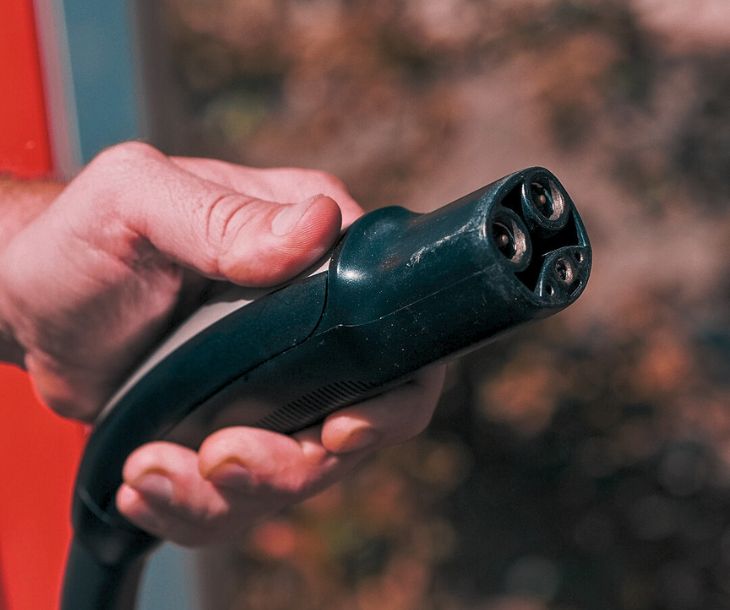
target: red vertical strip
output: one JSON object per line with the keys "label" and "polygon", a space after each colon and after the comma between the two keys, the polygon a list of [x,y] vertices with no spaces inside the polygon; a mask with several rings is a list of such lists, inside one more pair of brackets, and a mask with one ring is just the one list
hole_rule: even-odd
{"label": "red vertical strip", "polygon": [[0,104],[0,170],[27,176],[35,176],[49,173],[51,169],[51,159],[44,103],[42,81],[31,0],[3,0],[0,19]]}
{"label": "red vertical strip", "polygon": [[57,608],[66,552],[70,537],[70,522],[69,513],[72,486],[84,434],[82,426],[57,417],[35,401],[27,376],[19,370],[9,367],[0,367],[0,482],[0,568],[7,610],[36,610]]}
{"label": "red vertical strip", "polygon": [[[15,368],[0,366],[0,610],[43,610],[57,607],[66,549],[70,538],[69,512],[72,484],[83,441],[83,428],[53,415],[35,400],[26,376]],[[32,0],[2,0],[0,18],[0,171],[26,177],[49,174],[52,168],[39,56],[34,23]]]}

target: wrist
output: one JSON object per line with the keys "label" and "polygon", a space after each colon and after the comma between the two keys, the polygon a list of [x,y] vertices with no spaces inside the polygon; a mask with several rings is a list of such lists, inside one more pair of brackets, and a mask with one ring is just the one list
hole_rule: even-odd
{"label": "wrist", "polygon": [[[0,266],[2,263],[2,249],[6,248],[13,238],[46,209],[63,189],[63,184],[53,181],[46,180],[40,181],[16,180],[9,177],[0,175]],[[0,362],[12,363],[24,368],[24,350],[15,338],[12,329],[0,312]],[[0,294],[3,288],[0,284]]]}

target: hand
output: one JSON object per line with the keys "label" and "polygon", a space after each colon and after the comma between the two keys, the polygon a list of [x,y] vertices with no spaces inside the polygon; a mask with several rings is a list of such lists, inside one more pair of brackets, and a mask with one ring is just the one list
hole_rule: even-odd
{"label": "hand", "polygon": [[[288,279],[316,261],[331,245],[341,229],[362,213],[341,182],[324,173],[298,169],[257,170],[205,159],[169,158],[145,144],[128,142],[103,152],[61,192],[47,209],[27,223],[0,253],[0,328],[19,348],[39,396],[57,413],[89,422],[138,361],[181,313],[191,308],[209,281],[224,280],[248,286],[271,286]],[[404,440],[420,432],[429,420],[441,387],[444,370],[434,368],[392,392],[330,415],[322,425],[291,437],[257,429],[240,427],[220,430],[205,440],[198,452],[171,443],[155,442],[137,449],[128,460],[116,502],[121,512],[137,525],[158,536],[183,544],[204,544],[224,539],[270,512],[300,500],[334,482],[377,447]]]}

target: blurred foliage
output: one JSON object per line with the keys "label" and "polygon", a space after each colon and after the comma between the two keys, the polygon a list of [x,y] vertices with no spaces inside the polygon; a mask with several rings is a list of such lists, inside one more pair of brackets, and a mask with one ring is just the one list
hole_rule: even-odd
{"label": "blurred foliage", "polygon": [[[447,162],[468,130],[463,93],[474,78],[507,70],[515,89],[528,88],[554,157],[578,168],[598,167],[605,181],[578,203],[592,222],[597,266],[579,324],[559,318],[533,326],[454,365],[436,420],[423,437],[383,453],[357,475],[290,512],[262,524],[227,551],[226,579],[235,583],[233,596],[214,606],[234,609],[485,610],[716,609],[730,607],[730,276],[722,266],[730,250],[730,103],[730,24],[724,44],[682,36],[682,29],[655,28],[638,1],[500,0],[166,0],[166,14],[176,78],[187,111],[190,147],[247,163],[318,166],[339,174],[370,207],[402,199]],[[610,234],[617,230],[636,235],[630,243]]]}

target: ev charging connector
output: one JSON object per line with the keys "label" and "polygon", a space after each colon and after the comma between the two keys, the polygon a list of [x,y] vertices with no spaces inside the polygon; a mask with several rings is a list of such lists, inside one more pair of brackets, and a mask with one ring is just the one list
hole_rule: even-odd
{"label": "ev charging connector", "polygon": [[129,523],[115,509],[115,494],[122,481],[122,469],[127,456],[142,444],[163,438],[196,448],[213,430],[232,425],[256,426],[289,434],[320,422],[327,414],[404,382],[417,370],[434,362],[447,360],[480,346],[518,324],[552,315],[574,302],[585,289],[591,266],[591,248],[582,222],[568,194],[552,173],[542,168],[529,168],[503,178],[428,214],[418,214],[399,207],[381,208],[358,219],[335,245],[326,267],[255,299],[247,289],[233,288],[202,308],[170,336],[109,402],[89,439],[78,474],[73,506],[74,540],[68,561],[62,609],[133,608],[138,574],[156,539]]}

